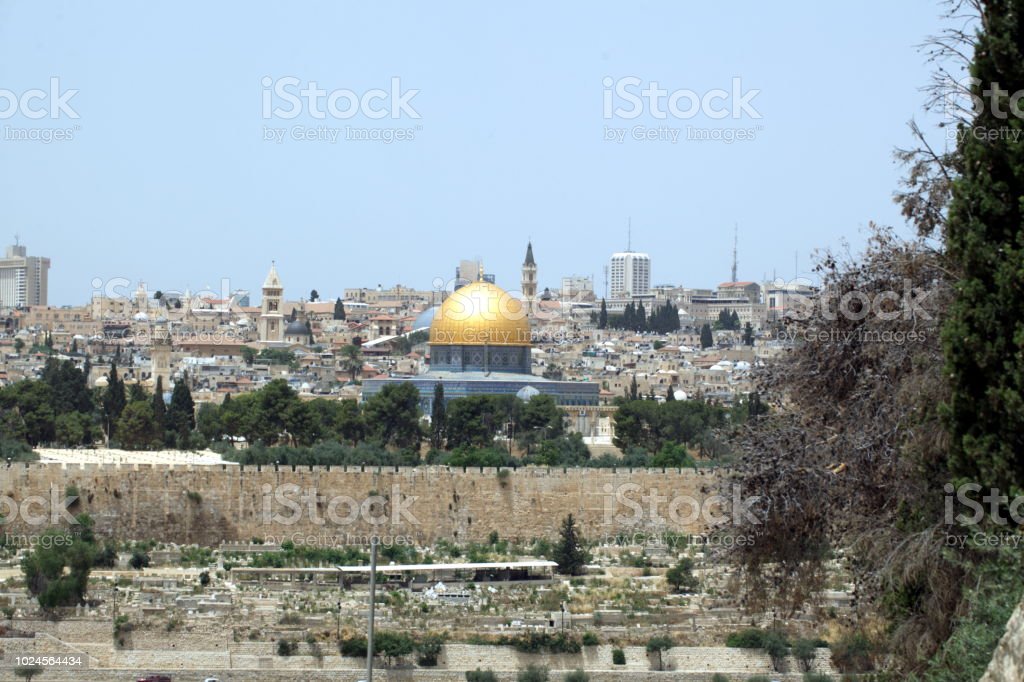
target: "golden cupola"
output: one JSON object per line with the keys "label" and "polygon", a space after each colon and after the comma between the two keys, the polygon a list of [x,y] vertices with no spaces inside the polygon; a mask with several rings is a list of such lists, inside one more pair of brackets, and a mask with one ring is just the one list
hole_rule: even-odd
{"label": "golden cupola", "polygon": [[429,343],[433,345],[474,346],[531,346],[531,330],[526,309],[522,302],[494,284],[481,279],[461,287],[448,296],[435,315],[430,328]]}

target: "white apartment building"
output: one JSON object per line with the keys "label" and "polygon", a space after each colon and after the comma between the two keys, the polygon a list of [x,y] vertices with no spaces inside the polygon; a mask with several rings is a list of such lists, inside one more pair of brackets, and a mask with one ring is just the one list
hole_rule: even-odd
{"label": "white apartment building", "polygon": [[649,253],[629,252],[614,253],[611,257],[609,271],[609,296],[614,299],[649,295],[651,277],[651,265]]}
{"label": "white apartment building", "polygon": [[44,257],[28,256],[26,246],[16,244],[7,248],[5,257],[0,260],[0,307],[46,306],[48,295],[48,273],[50,266],[50,259]]}

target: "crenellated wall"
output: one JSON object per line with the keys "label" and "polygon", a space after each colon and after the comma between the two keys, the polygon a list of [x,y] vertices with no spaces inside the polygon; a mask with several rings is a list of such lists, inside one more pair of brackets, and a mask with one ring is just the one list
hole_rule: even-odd
{"label": "crenellated wall", "polygon": [[699,534],[705,526],[693,511],[711,495],[717,473],[703,470],[636,470],[523,468],[499,471],[491,468],[405,467],[277,467],[51,464],[29,463],[0,467],[0,511],[7,519],[5,533],[38,534],[61,515],[46,516],[51,503],[60,508],[66,491],[76,487],[80,498],[69,513],[88,512],[95,521],[97,533],[118,538],[210,545],[258,538],[322,544],[360,544],[370,533],[382,536],[382,541],[432,543],[442,538],[455,541],[484,540],[494,530],[503,538],[527,540],[537,537],[554,537],[564,516],[574,514],[588,539],[624,532],[672,531]]}

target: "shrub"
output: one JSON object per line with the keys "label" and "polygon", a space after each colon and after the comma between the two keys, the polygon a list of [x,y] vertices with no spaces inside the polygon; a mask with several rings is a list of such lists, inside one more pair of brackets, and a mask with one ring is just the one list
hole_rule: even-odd
{"label": "shrub", "polygon": [[436,666],[445,641],[444,635],[437,633],[429,633],[415,643],[414,648],[417,654],[417,661],[418,665],[426,667]]}
{"label": "shrub", "polygon": [[859,673],[868,672],[874,669],[874,648],[871,642],[864,633],[858,631],[843,636],[831,645],[833,663],[842,673]]}
{"label": "shrub", "polygon": [[517,675],[517,682],[547,682],[549,678],[548,668],[534,664],[530,664],[526,668],[519,671]]}
{"label": "shrub", "polygon": [[817,645],[817,641],[803,638],[796,640],[793,644],[792,651],[793,655],[796,659],[804,672],[810,671],[811,664],[816,656]]}
{"label": "shrub", "polygon": [[832,678],[828,674],[806,672],[803,678],[804,682],[832,682]]}
{"label": "shrub", "polygon": [[612,661],[614,665],[625,665],[626,659],[624,652],[621,648],[616,648],[612,650]]}
{"label": "shrub", "polygon": [[711,682],[729,682],[729,678],[725,675],[721,673],[715,673],[712,677]]}
{"label": "shrub", "polygon": [[646,646],[646,651],[650,654],[657,654],[656,670],[663,670],[663,659],[662,655],[664,651],[670,649],[674,644],[672,638],[667,635],[656,635],[651,637]]}
{"label": "shrub", "polygon": [[755,676],[748,677],[746,682],[773,682],[768,676],[762,675],[753,675]]}
{"label": "shrub", "polygon": [[586,631],[582,636],[582,646],[595,646],[599,645],[599,639],[596,633],[590,631]]}
{"label": "shrub", "polygon": [[564,682],[589,682],[589,676],[584,671],[580,670],[576,670],[566,674],[564,677]]}
{"label": "shrub", "polygon": [[342,656],[355,657],[365,657],[367,650],[367,641],[365,637],[358,636],[342,639],[339,644],[339,651]]}
{"label": "shrub", "polygon": [[136,570],[140,570],[149,566],[151,562],[151,557],[146,553],[137,550],[133,552],[129,562],[130,567]]}
{"label": "shrub", "polygon": [[740,648],[763,648],[764,642],[764,632],[757,628],[749,628],[738,632],[729,634],[726,639],[726,646]]}
{"label": "shrub", "polygon": [[298,646],[297,642],[284,639],[279,639],[277,645],[277,655],[284,657],[292,656],[297,652]]}
{"label": "shrub", "polygon": [[497,682],[497,678],[494,672],[490,670],[482,670],[478,668],[473,671],[467,671],[465,674],[467,682]]}
{"label": "shrub", "polygon": [[764,637],[763,648],[770,657],[774,668],[777,672],[782,672],[785,664],[785,659],[789,652],[789,647],[785,637],[775,631],[767,631]]}

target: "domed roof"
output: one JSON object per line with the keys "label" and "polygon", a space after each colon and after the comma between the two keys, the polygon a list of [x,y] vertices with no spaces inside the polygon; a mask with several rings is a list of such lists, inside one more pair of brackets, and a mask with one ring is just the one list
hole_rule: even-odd
{"label": "domed roof", "polygon": [[420,329],[424,327],[429,327],[432,323],[440,306],[432,306],[419,313],[413,324],[413,330]]}
{"label": "domed roof", "polygon": [[444,301],[435,315],[430,328],[429,344],[440,345],[531,346],[531,331],[529,321],[522,302],[493,283],[479,280],[459,288]]}
{"label": "domed roof", "polygon": [[294,336],[309,335],[310,332],[304,323],[296,319],[289,323],[286,328],[284,334],[287,336]]}

